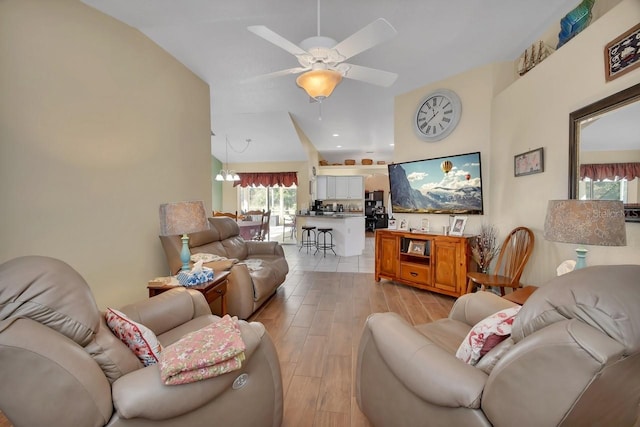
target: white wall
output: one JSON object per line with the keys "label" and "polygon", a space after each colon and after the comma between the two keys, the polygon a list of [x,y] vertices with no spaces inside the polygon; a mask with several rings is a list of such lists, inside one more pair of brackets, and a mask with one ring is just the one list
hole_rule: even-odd
{"label": "white wall", "polygon": [[138,31],[75,0],[2,0],[0,6],[0,118],[0,263],[21,255],[45,255],[62,259],[80,272],[92,288],[99,306],[116,306],[147,297],[146,283],[154,277],[168,274],[168,269],[158,236],[159,229],[158,206],[165,201],[202,200],[211,207],[210,103],[208,85]]}
{"label": "white wall", "polygon": [[[636,70],[609,83],[605,83],[603,49],[606,44],[640,21],[640,3],[636,0],[625,0],[618,5],[495,98],[492,108],[492,167],[493,171],[491,195],[493,210],[492,220],[503,230],[522,224],[532,228],[536,234],[536,244],[530,264],[525,271],[523,281],[534,284],[544,283],[555,275],[558,264],[566,259],[575,259],[575,245],[549,242],[542,237],[547,201],[553,199],[566,199],[568,195],[568,156],[569,114],[573,111],[630,86],[640,81],[640,70]],[[640,263],[640,224],[627,223],[627,247],[589,247],[588,265]],[[512,165],[513,155],[542,146],[545,150],[545,173],[513,178]]]}
{"label": "white wall", "polygon": [[[487,221],[492,209],[489,194],[492,173],[491,144],[491,103],[495,94],[495,88],[500,86],[496,81],[496,76],[512,75],[511,69],[512,63],[490,65],[466,72],[396,97],[395,104],[395,133],[394,162],[399,162],[446,156],[481,151],[482,180],[484,199],[484,215],[469,216],[465,232],[472,232],[480,227],[481,223]],[[416,135],[413,122],[417,108],[425,95],[439,88],[450,89],[457,93],[462,102],[462,113],[460,121],[453,133],[443,140],[435,142],[425,142]],[[445,225],[449,225],[449,215],[393,214],[396,219],[407,219],[411,227],[420,228],[421,218],[428,218],[431,230],[440,230]]]}
{"label": "white wall", "polygon": [[[473,70],[424,87],[396,98],[395,119],[395,161],[415,160],[481,150],[485,216],[470,216],[466,232],[476,232],[483,221],[497,225],[503,238],[513,227],[521,225],[532,228],[536,237],[534,252],[522,278],[524,283],[541,285],[556,275],[556,268],[564,259],[575,259],[574,245],[545,242],[542,232],[548,200],[568,198],[568,149],[569,115],[572,111],[640,82],[640,70],[636,70],[609,83],[604,78],[603,48],[606,44],[640,21],[640,1],[624,0],[528,73],[511,83],[513,64],[497,64]],[[419,100],[429,92],[441,87],[452,89],[460,95],[463,105],[462,118],[456,130],[445,140],[435,143],[423,143],[413,134],[412,121]],[[640,263],[640,224],[627,223],[627,247],[589,247],[588,264],[593,264]],[[512,173],[514,155],[544,146],[545,169],[543,173],[515,178]],[[448,221],[446,216],[430,215],[431,228],[437,230]],[[405,215],[413,225],[420,222],[420,215]]]}

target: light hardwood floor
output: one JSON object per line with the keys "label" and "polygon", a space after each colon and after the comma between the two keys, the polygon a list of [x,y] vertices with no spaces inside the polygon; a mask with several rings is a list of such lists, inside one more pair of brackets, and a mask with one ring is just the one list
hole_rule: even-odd
{"label": "light hardwood floor", "polygon": [[354,390],[355,369],[360,335],[367,316],[375,312],[395,311],[412,324],[426,323],[447,316],[454,302],[454,298],[412,288],[387,281],[375,282],[371,273],[344,273],[309,271],[293,271],[272,299],[250,319],[262,322],[275,342],[282,368],[284,396],[284,413],[283,426],[366,426],[370,425],[357,406]]}
{"label": "light hardwood floor", "polygon": [[[447,316],[455,299],[387,281],[375,282],[372,273],[330,272],[294,270],[272,298],[250,319],[263,323],[274,341],[281,364],[284,394],[284,412],[283,427],[326,426],[339,427],[344,426],[361,427],[370,425],[357,406],[354,391],[355,366],[360,335],[367,316],[372,313],[391,311],[397,312],[412,324],[426,323]],[[11,427],[10,423],[0,414],[0,427]]]}

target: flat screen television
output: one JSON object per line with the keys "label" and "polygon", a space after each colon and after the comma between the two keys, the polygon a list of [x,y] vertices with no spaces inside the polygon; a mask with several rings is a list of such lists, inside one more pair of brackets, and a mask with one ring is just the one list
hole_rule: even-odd
{"label": "flat screen television", "polygon": [[483,200],[481,174],[481,159],[480,152],[399,163],[388,164],[388,173],[390,184],[391,204],[393,213],[447,214],[483,214]]}

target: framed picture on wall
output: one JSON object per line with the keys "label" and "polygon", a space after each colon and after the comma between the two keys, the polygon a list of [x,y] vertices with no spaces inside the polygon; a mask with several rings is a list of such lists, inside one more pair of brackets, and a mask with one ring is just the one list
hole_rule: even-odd
{"label": "framed picture on wall", "polygon": [[544,172],[544,158],[543,147],[514,156],[514,176],[516,177]]}
{"label": "framed picture on wall", "polygon": [[640,66],[640,33],[640,24],[638,24],[607,44],[604,49],[605,74],[605,78],[607,82],[627,73]]}

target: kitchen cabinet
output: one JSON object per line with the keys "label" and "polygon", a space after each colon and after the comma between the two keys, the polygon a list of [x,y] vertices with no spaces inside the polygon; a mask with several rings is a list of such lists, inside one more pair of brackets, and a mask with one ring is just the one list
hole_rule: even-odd
{"label": "kitchen cabinet", "polygon": [[347,176],[348,195],[348,199],[363,199],[364,195],[364,185],[362,176]]}
{"label": "kitchen cabinet", "polygon": [[362,200],[364,196],[364,184],[362,176],[318,176],[316,179],[316,200]]}
{"label": "kitchen cabinet", "polygon": [[348,200],[353,199],[362,200],[364,196],[363,176],[335,176],[335,200]]}
{"label": "kitchen cabinet", "polygon": [[337,181],[335,176],[326,176],[327,180],[326,187],[327,185],[326,195],[326,199],[332,200],[331,199],[336,199],[337,185]]}
{"label": "kitchen cabinet", "polygon": [[318,200],[326,200],[327,198],[327,176],[317,176],[316,179],[316,197],[314,197]]}

